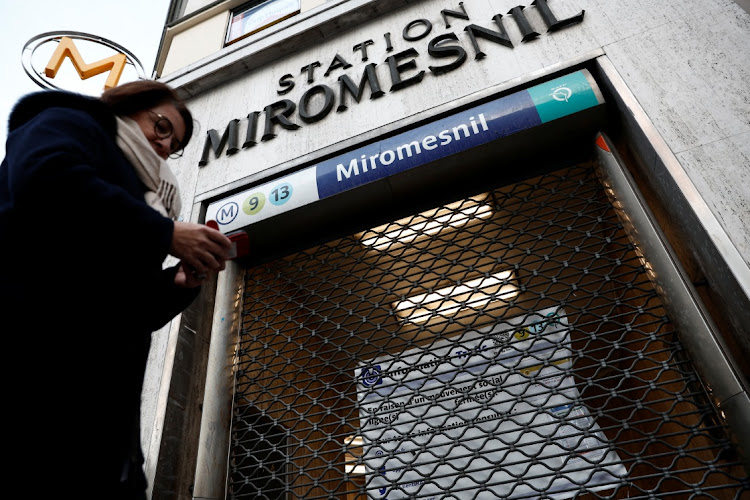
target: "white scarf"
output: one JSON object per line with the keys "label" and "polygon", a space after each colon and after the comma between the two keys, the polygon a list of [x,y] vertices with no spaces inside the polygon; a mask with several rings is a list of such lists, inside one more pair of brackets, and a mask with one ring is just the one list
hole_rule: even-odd
{"label": "white scarf", "polygon": [[158,211],[163,215],[175,219],[179,216],[181,208],[181,202],[177,180],[164,159],[160,157],[152,147],[137,122],[130,118],[117,116],[117,144],[129,162],[133,165],[138,177],[148,189],[145,195],[147,204]]}

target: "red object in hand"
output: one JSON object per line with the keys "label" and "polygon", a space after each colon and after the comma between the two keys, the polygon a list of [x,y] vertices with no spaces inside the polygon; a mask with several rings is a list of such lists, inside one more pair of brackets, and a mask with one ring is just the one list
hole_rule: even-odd
{"label": "red object in hand", "polygon": [[249,254],[249,235],[243,230],[238,230],[226,235],[232,242],[232,248],[230,249],[229,260],[246,256]]}
{"label": "red object in hand", "polygon": [[[229,253],[229,259],[231,260],[239,257],[243,257],[249,254],[249,235],[243,230],[236,230],[225,235],[232,241],[232,246]],[[207,226],[217,230],[219,230],[219,224],[214,220],[210,220],[206,222]]]}

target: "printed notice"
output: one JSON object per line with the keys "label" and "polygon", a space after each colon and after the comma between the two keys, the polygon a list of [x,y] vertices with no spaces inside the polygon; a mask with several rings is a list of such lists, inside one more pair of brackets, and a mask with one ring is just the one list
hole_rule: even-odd
{"label": "printed notice", "polygon": [[573,361],[567,317],[561,308],[550,308],[500,322],[488,328],[406,351],[400,355],[376,358],[357,368],[358,398],[368,496],[373,499],[440,498],[469,498],[482,499],[539,497],[542,493],[560,499],[573,497],[583,485],[589,492],[607,488],[626,474],[625,468],[582,402],[570,371]]}

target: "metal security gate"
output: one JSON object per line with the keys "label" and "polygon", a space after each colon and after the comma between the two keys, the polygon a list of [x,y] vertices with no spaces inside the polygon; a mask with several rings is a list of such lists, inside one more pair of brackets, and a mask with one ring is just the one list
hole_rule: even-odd
{"label": "metal security gate", "polygon": [[227,494],[229,498],[302,499],[365,499],[432,498],[439,499],[550,498],[740,498],[750,490],[745,471],[634,249],[604,192],[593,165],[580,165],[500,188],[247,269],[238,346]]}

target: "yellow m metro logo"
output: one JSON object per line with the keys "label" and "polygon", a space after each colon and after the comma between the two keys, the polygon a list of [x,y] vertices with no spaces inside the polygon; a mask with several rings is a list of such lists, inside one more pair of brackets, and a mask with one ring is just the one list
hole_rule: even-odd
{"label": "yellow m metro logo", "polygon": [[127,59],[124,54],[119,53],[107,58],[88,64],[82,58],[72,39],[66,36],[63,36],[44,70],[45,74],[48,78],[54,78],[61,66],[65,58],[69,58],[76,69],[81,79],[87,79],[93,76],[109,71],[110,73],[103,88],[108,89],[116,86],[123,72]]}

